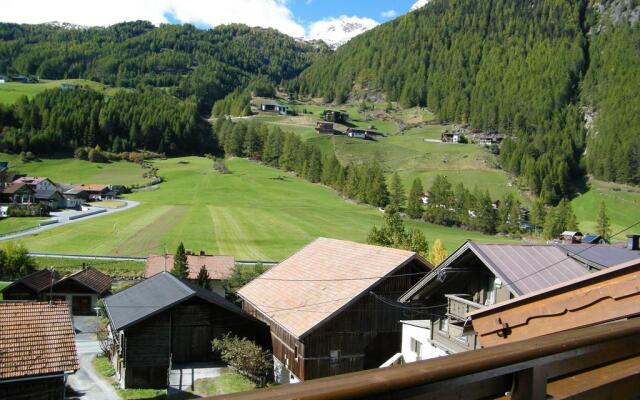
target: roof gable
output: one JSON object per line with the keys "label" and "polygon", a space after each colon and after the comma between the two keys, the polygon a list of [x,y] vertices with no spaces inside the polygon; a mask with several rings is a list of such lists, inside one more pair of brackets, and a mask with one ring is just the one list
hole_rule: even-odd
{"label": "roof gable", "polygon": [[58,373],[75,370],[79,368],[75,344],[75,337],[68,305],[63,303],[50,304],[41,302],[0,302],[0,359],[0,380]]}
{"label": "roof gable", "polygon": [[112,278],[109,276],[99,271],[92,268],[86,268],[66,276],[54,283],[53,287],[71,280],[76,282],[99,294],[103,294],[111,290]]}
{"label": "roof gable", "polygon": [[47,289],[56,278],[55,272],[47,269],[43,269],[34,272],[16,281],[2,289],[0,292],[7,290],[21,284],[29,288],[35,292],[39,293]]}
{"label": "roof gable", "polygon": [[129,327],[193,297],[197,297],[208,302],[219,306],[246,318],[252,318],[239,308],[215,293],[181,280],[165,271],[105,299],[105,308],[114,329],[121,330]]}
{"label": "roof gable", "polygon": [[403,266],[414,260],[428,268],[429,264],[410,251],[387,248],[333,239],[319,238],[240,289],[237,294],[243,299],[296,337],[302,338],[367,293],[374,286]]}

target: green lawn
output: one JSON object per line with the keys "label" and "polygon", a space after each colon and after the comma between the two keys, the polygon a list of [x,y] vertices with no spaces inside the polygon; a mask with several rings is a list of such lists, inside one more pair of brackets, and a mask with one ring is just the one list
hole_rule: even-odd
{"label": "green lawn", "polygon": [[[0,282],[0,290],[1,290],[10,284],[12,282]],[[0,293],[0,301],[3,300],[3,295],[4,294]]]}
{"label": "green lawn", "polygon": [[[591,190],[573,199],[571,203],[578,220],[580,223],[580,228],[583,233],[596,233],[596,223],[600,204],[603,200],[606,205],[608,214],[611,221],[612,234],[617,232],[640,220],[640,188],[594,180],[590,180]],[[626,235],[640,232],[640,227],[636,227],[617,236],[613,239],[620,240],[625,240]]]}
{"label": "green lawn", "polygon": [[[91,254],[134,255],[145,256],[152,252],[161,253],[165,246],[172,252],[181,240],[188,249],[196,251],[202,249],[213,254],[229,254],[241,259],[265,259],[280,260],[296,251],[317,237],[324,236],[364,242],[369,229],[376,223],[380,223],[382,214],[375,208],[353,204],[342,199],[332,190],[312,184],[281,171],[242,159],[230,159],[227,164],[232,173],[223,175],[213,171],[210,159],[198,157],[154,161],[167,181],[156,190],[130,194],[128,198],[142,202],[140,206],[127,211],[61,227],[20,239],[32,251]],[[417,222],[409,222],[409,226],[421,229],[430,241],[441,238],[449,250],[454,249],[468,238],[483,241],[503,240],[473,232]]]}
{"label": "green lawn", "polygon": [[145,263],[138,261],[90,260],[92,259],[78,259],[51,257],[33,257],[40,269],[53,267],[60,275],[67,275],[82,269],[83,265],[94,268],[114,278],[129,279],[142,277],[144,271]]}
{"label": "green lawn", "polygon": [[46,217],[9,217],[0,220],[0,234],[5,234],[20,231],[39,226],[40,222],[46,219]]}
{"label": "green lawn", "polygon": [[91,88],[98,91],[103,91],[110,95],[120,89],[111,88],[100,83],[81,79],[68,79],[66,80],[55,80],[49,81],[43,80],[38,83],[29,83],[29,84],[13,82],[3,83],[0,84],[0,103],[13,104],[19,98],[25,95],[30,98],[45,90],[58,87],[63,83],[73,83]]}
{"label": "green lawn", "polygon": [[218,378],[196,379],[193,392],[194,393],[200,396],[214,396],[252,390],[256,388],[255,384],[245,377],[236,373],[230,372],[223,372]]}
{"label": "green lawn", "polygon": [[44,159],[26,163],[22,163],[19,155],[3,153],[0,153],[0,161],[8,161],[10,170],[22,174],[33,176],[45,176],[51,179],[55,182],[74,183],[118,184],[123,185],[140,184],[148,181],[141,176],[145,171],[138,165],[134,163],[122,161],[107,163],[93,163],[86,161],[67,158]]}
{"label": "green lawn", "polygon": [[121,399],[132,400],[142,400],[147,399],[152,400],[167,399],[167,390],[145,389],[121,389],[116,385],[112,377],[114,376],[115,372],[111,363],[105,356],[98,356],[93,359],[93,365],[97,373],[115,386],[116,386],[116,391]]}

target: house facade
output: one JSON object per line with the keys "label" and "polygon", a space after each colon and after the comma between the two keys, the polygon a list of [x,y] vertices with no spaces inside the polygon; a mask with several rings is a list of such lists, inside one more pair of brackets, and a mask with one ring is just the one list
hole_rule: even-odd
{"label": "house facade", "polygon": [[32,188],[23,183],[19,183],[13,182],[11,183],[7,183],[2,189],[0,193],[0,202],[5,203],[17,205],[28,204],[33,204],[35,200],[35,194]]}
{"label": "house facade", "polygon": [[[544,288],[589,274],[589,268],[584,264],[567,256],[566,250],[553,245],[517,245],[497,244],[493,245],[479,244],[468,241],[413,287],[400,297],[399,301],[417,309],[416,314],[420,316],[420,308],[428,307],[428,311],[422,317],[416,318],[417,322],[404,321],[403,325],[414,326],[403,331],[408,335],[401,340],[408,342],[420,342],[420,358],[450,354],[476,349],[479,345],[477,337],[466,329],[468,325],[467,315],[472,312],[519,297]],[[417,357],[410,352],[406,359],[404,351],[386,364],[401,364],[415,361]]]}
{"label": "house facade", "polygon": [[2,301],[0,305],[0,363],[0,398],[4,400],[65,400],[66,377],[80,368],[76,351],[74,330],[68,306],[64,304],[51,304],[44,302],[18,302]]}
{"label": "house facade", "polygon": [[265,344],[267,335],[266,327],[261,323],[224,298],[190,283],[179,279],[167,272],[162,272],[133,286],[105,299],[105,308],[109,322],[110,336],[112,340],[112,360],[120,386],[124,388],[166,388],[168,381],[168,370],[171,366],[183,363],[208,362],[216,360],[219,356],[213,352],[211,345],[212,339],[221,337],[229,333]]}
{"label": "house facade", "polygon": [[402,319],[403,309],[392,302],[431,269],[431,265],[413,252],[379,247],[338,240],[319,238],[239,290],[237,294],[243,300],[243,309],[269,326],[274,357],[275,380],[280,383],[291,383],[377,367],[399,349],[400,329],[397,322]]}
{"label": "house facade", "polygon": [[45,192],[57,191],[58,189],[56,185],[52,181],[47,178],[43,177],[34,177],[24,176],[14,180],[15,183],[23,183],[31,187],[34,191]]}

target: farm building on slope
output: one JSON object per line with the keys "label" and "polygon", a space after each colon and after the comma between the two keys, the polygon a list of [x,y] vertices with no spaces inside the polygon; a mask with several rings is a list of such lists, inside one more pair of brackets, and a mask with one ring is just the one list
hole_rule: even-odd
{"label": "farm building on slope", "polygon": [[57,303],[51,304],[39,302],[19,302],[5,301],[0,303],[0,399],[7,400],[64,400],[66,376],[80,369],[76,349],[74,331],[68,305]]}
{"label": "farm building on slope", "polygon": [[[187,262],[189,274],[188,279],[193,282],[195,282],[202,266],[205,266],[210,278],[209,284],[212,291],[224,297],[225,293],[223,285],[223,281],[227,280],[232,276],[235,265],[235,258],[232,256],[220,256],[207,255],[202,251],[197,255],[187,253]],[[144,278],[149,278],[164,271],[169,272],[173,271],[174,259],[174,255],[151,255],[147,257],[144,274]]]}
{"label": "farm building on slope", "polygon": [[168,369],[176,364],[214,361],[218,356],[213,353],[211,341],[230,333],[253,340],[261,344],[268,343],[266,326],[217,294],[177,278],[169,273],[162,272],[131,287],[105,299],[105,308],[109,322],[110,335],[113,339],[112,360],[121,388],[166,388],[168,381]]}
{"label": "farm building on slope", "polygon": [[404,309],[392,303],[431,269],[431,265],[414,252],[331,239],[319,238],[242,288],[237,293],[242,300],[244,310],[270,325],[276,381],[282,383],[295,382],[377,367],[385,360],[398,351],[400,335],[399,325]]}

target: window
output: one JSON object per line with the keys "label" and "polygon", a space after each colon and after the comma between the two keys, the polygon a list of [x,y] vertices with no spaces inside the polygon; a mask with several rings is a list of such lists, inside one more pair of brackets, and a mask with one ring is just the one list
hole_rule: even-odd
{"label": "window", "polygon": [[419,356],[421,355],[421,353],[422,343],[412,337],[410,340],[410,345],[411,351],[415,353]]}
{"label": "window", "polygon": [[294,345],[294,357],[296,361],[298,360],[298,356],[299,352],[298,349],[298,345],[296,345],[298,344]]}
{"label": "window", "polygon": [[330,361],[332,365],[339,364],[340,354],[340,350],[331,350],[330,353]]}

